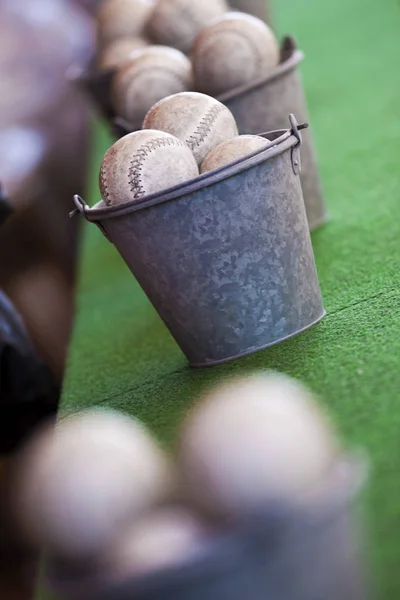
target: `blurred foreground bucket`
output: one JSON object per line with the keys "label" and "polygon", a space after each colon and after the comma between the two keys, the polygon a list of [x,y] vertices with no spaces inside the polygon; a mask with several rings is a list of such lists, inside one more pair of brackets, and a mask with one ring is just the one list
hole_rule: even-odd
{"label": "blurred foreground bucket", "polygon": [[65,600],[185,600],[364,600],[368,597],[363,562],[363,540],[361,523],[356,517],[355,502],[365,477],[365,467],[345,457],[333,468],[333,472],[315,498],[310,498],[306,505],[290,511],[278,507],[275,513],[270,507],[229,533],[208,544],[199,558],[191,563],[157,572],[147,577],[134,579],[107,586],[102,573],[80,576],[51,564],[47,570],[47,580],[56,597]]}
{"label": "blurred foreground bucket", "polygon": [[140,200],[102,209],[91,209],[78,197],[74,197],[77,208],[87,220],[97,224],[109,240],[114,244],[192,365],[197,367],[215,365],[258,351],[304,331],[322,319],[324,314],[299,177],[299,152],[301,137],[295,118],[290,115],[292,129],[264,134],[273,141],[263,149],[243,159],[164,192]]}
{"label": "blurred foreground bucket", "polygon": [[[308,121],[308,113],[302,84],[298,70],[299,65],[305,56],[297,49],[293,38],[287,37],[283,42],[281,52],[281,64],[272,72],[250,85],[243,86],[221,96],[217,98],[231,110],[237,122],[240,134],[254,134],[278,127],[285,127],[288,113],[294,113],[301,122]],[[308,134],[302,145],[301,154],[302,166],[301,181],[308,220],[310,229],[314,229],[324,223],[326,219],[326,209],[323,199],[322,189],[312,137]]]}

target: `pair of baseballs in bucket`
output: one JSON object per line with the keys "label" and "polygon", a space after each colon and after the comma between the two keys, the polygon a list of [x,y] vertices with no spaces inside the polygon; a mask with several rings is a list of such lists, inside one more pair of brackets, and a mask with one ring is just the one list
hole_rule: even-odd
{"label": "pair of baseballs in bucket", "polygon": [[143,121],[143,129],[129,134],[120,139],[106,152],[101,165],[99,180],[100,191],[105,204],[110,206],[132,201],[137,201],[175,186],[186,183],[202,174],[218,169],[268,147],[269,140],[263,136],[249,135],[239,136],[235,120],[229,109],[214,98],[195,92],[183,92],[166,98],[153,105]]}
{"label": "pair of baseballs in bucket", "polygon": [[[115,114],[134,129],[138,129],[140,123],[151,106],[163,97],[184,91],[194,90],[216,97],[263,77],[279,63],[280,51],[276,38],[270,28],[262,21],[245,13],[217,11],[220,15],[210,21],[212,11],[203,12],[202,3],[196,3],[191,0],[159,0],[149,20],[150,29],[158,31],[154,37],[159,45],[146,45],[144,38],[118,39],[104,48],[100,53],[99,65],[115,68],[111,84],[111,100]],[[190,58],[180,50],[183,33],[179,31],[180,27],[191,32],[190,41],[192,45]]]}
{"label": "pair of baseballs in bucket", "polygon": [[108,410],[88,410],[61,420],[56,430],[45,430],[24,449],[15,481],[13,506],[19,517],[21,530],[31,542],[45,550],[48,559],[73,579],[74,575],[101,585],[113,584],[165,568],[181,566],[202,556],[221,533],[232,530],[260,511],[274,519],[276,505],[290,513],[316,507],[327,500],[323,495],[326,484],[338,469],[345,474],[341,447],[332,428],[308,390],[297,382],[279,374],[269,373],[229,381],[206,393],[192,409],[181,427],[174,456],[165,454],[139,421]]}

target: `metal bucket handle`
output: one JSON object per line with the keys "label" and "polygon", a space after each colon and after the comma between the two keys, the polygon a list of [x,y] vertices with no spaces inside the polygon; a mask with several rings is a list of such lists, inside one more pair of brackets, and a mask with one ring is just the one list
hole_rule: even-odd
{"label": "metal bucket handle", "polygon": [[[291,160],[293,171],[297,176],[300,172],[300,148],[302,141],[300,130],[308,128],[308,123],[298,124],[294,115],[290,113],[289,118],[291,128],[286,130],[282,129],[275,130],[260,134],[266,137],[271,136],[275,137],[274,141],[261,150],[258,150],[247,156],[222,167],[212,172],[201,175],[190,182],[173,187],[161,193],[154,194],[136,203],[134,208],[130,202],[121,211],[121,206],[112,207],[114,209],[113,213],[118,212],[118,216],[144,207],[144,202],[146,208],[158,203],[163,196],[163,202],[176,196],[177,191],[194,184],[198,185],[206,180],[209,185],[213,184],[215,179],[220,177],[222,172],[226,177],[232,168],[234,168],[241,163],[246,162],[267,151],[287,141],[292,136],[296,137],[297,142],[291,145]],[[107,239],[109,238],[104,228],[95,215],[88,213],[93,211],[79,195],[74,196],[75,209],[68,214],[71,218],[81,213],[86,220],[91,222],[95,222]],[[101,219],[113,216],[113,214],[107,215],[102,212]]]}

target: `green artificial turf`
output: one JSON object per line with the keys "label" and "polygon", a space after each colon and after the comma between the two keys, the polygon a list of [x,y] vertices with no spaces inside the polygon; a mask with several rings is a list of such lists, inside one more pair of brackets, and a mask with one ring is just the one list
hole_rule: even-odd
{"label": "green artificial turf", "polygon": [[[400,122],[398,105],[400,97],[399,54],[400,9],[397,0],[338,0],[329,3],[318,0],[280,0],[275,3],[275,18],[279,34],[294,34],[306,56],[302,71],[331,221],[312,236],[327,316],[319,326],[278,346],[227,365],[206,370],[190,370],[183,355],[116,252],[93,225],[87,226],[83,247],[76,319],[62,401],[62,413],[100,403],[141,417],[167,445],[173,441],[177,426],[195,397],[207,386],[231,375],[260,368],[272,368],[300,378],[320,395],[349,444],[366,448],[373,464],[367,498],[373,564],[381,598],[400,599],[400,278]],[[97,170],[108,141],[104,131],[96,127],[92,175],[87,200],[91,204],[98,200]]]}

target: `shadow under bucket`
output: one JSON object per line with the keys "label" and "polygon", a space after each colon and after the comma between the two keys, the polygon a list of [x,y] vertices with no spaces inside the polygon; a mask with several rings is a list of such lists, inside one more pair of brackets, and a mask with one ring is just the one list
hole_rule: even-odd
{"label": "shadow under bucket", "polygon": [[116,247],[188,359],[191,366],[198,367],[223,363],[268,347],[306,330],[324,317],[324,313],[299,177],[299,152],[301,137],[295,118],[291,115],[292,129],[264,134],[273,141],[262,150],[232,164],[201,176],[185,184],[140,200],[100,209],[90,209],[79,197],[75,197],[76,207],[87,220],[97,224],[106,236]]}
{"label": "shadow under bucket", "polygon": [[[266,76],[249,85],[243,86],[221,96],[217,99],[230,109],[236,120],[240,134],[257,134],[261,131],[266,131],[277,127],[282,128],[286,126],[288,113],[294,113],[301,122],[308,121],[308,113],[302,84],[298,70],[299,65],[304,57],[303,53],[297,49],[293,38],[287,37],[283,42],[281,50],[281,64]],[[327,217],[314,146],[312,138],[309,134],[302,144],[301,153],[302,168],[301,181],[308,220],[310,229],[314,229],[324,223]]]}
{"label": "shadow under bucket", "polygon": [[57,598],[71,600],[197,600],[364,600],[368,597],[363,562],[362,523],[356,519],[355,503],[365,478],[365,466],[345,456],[334,467],[321,495],[306,505],[289,510],[278,506],[276,512],[269,507],[224,535],[205,545],[204,551],[197,559],[180,566],[158,571],[147,577],[131,578],[120,583],[109,585],[103,579],[104,573],[79,575],[54,564],[48,565],[46,581]]}

